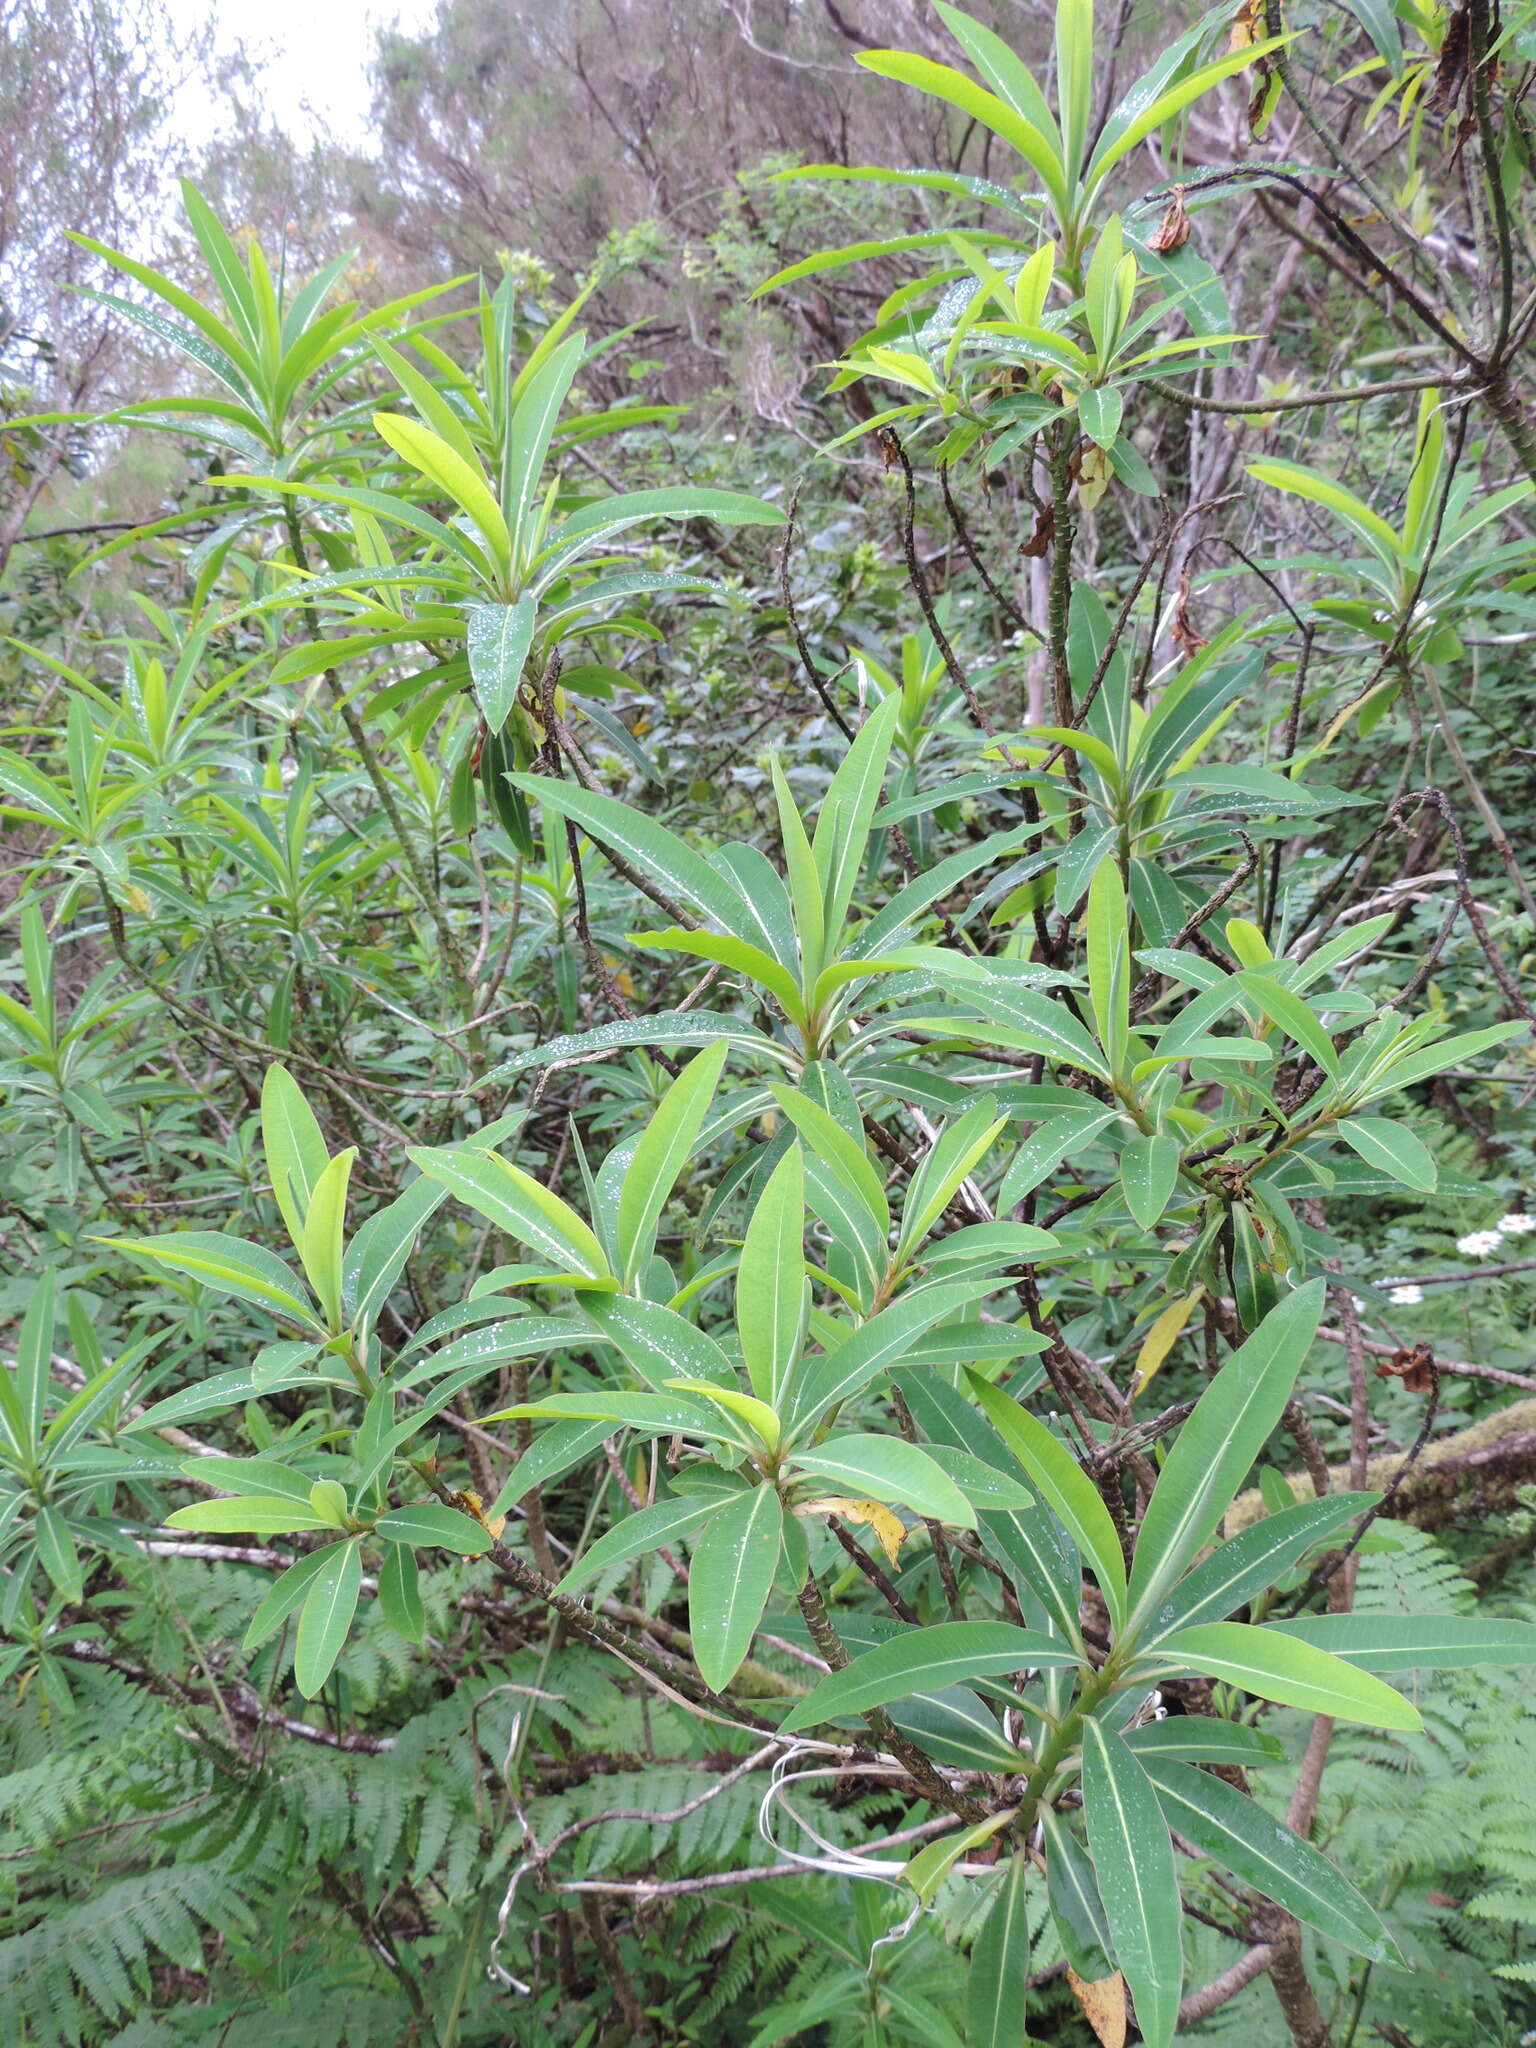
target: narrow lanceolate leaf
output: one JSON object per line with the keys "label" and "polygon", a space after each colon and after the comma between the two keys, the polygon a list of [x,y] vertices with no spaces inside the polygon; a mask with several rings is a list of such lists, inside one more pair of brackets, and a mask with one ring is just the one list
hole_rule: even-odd
{"label": "narrow lanceolate leaf", "polygon": [[1164,1758],[1143,1757],[1144,1766],[1153,1783],[1169,1826],[1255,1889],[1322,1934],[1372,1962],[1401,1963],[1399,1953],[1369,1903],[1343,1875],[1316,1850],[1245,1795],[1217,1777]]}
{"label": "narrow lanceolate leaf", "polygon": [[301,1614],[295,1652],[295,1679],[304,1697],[313,1698],[323,1689],[343,1646],[355,1612],[361,1584],[362,1570],[359,1538],[330,1547],[327,1568],[317,1574],[308,1591]]}
{"label": "narrow lanceolate leaf", "polygon": [[71,1602],[78,1602],[83,1594],[83,1572],[73,1534],[63,1514],[52,1505],[44,1505],[37,1512],[34,1528],[39,1563],[58,1592]]}
{"label": "narrow lanceolate leaf", "polygon": [[1100,1981],[1112,1971],[1113,1944],[1092,1862],[1060,1814],[1048,1807],[1042,1809],[1049,1909],[1069,1965],[1084,1982]]}
{"label": "narrow lanceolate leaf", "polygon": [[180,1232],[153,1239],[96,1239],[129,1257],[168,1267],[218,1292],[254,1302],[265,1309],[312,1328],[318,1327],[298,1277],[278,1258],[263,1248],[221,1232]]}
{"label": "narrow lanceolate leaf", "polygon": [[1174,1586],[1155,1614],[1148,1614],[1140,1640],[1145,1643],[1174,1628],[1227,1619],[1235,1610],[1274,1584],[1324,1538],[1370,1508],[1381,1496],[1369,1493],[1348,1493],[1327,1496],[1278,1511],[1233,1537]]}
{"label": "narrow lanceolate leaf", "polygon": [[559,1270],[590,1278],[610,1278],[607,1260],[595,1234],[572,1208],[529,1175],[495,1153],[480,1153],[460,1146],[430,1150],[416,1147],[407,1154],[423,1174],[444,1186],[466,1204],[554,1263]]}
{"label": "narrow lanceolate leaf", "polygon": [[253,1615],[243,1640],[242,1647],[248,1654],[273,1635],[302,1602],[319,1574],[332,1568],[334,1545],[316,1551],[292,1564],[273,1584]]}
{"label": "narrow lanceolate leaf", "polygon": [[463,1555],[480,1555],[488,1549],[492,1540],[489,1532],[470,1516],[439,1502],[423,1502],[398,1509],[380,1518],[375,1527],[375,1534],[391,1543],[448,1549]]}
{"label": "narrow lanceolate leaf", "polygon": [[298,1247],[308,1280],[326,1315],[329,1328],[338,1332],[342,1326],[342,1299],[345,1211],[351,1167],[356,1157],[356,1148],[349,1148],[329,1161],[313,1186]]}
{"label": "narrow lanceolate leaf", "polygon": [[718,1496],[671,1497],[629,1514],[590,1546],[559,1582],[558,1591],[570,1592],[609,1569],[673,1543],[676,1538],[691,1530],[719,1511]]}
{"label": "narrow lanceolate leaf", "polygon": [[953,1622],[909,1630],[852,1659],[849,1664],[820,1682],[811,1694],[794,1708],[781,1727],[786,1733],[841,1716],[860,1713],[916,1694],[936,1691],[973,1677],[994,1676],[1020,1669],[1070,1666],[1079,1662],[1076,1654],[1058,1639],[1003,1623]]}
{"label": "narrow lanceolate leaf", "polygon": [[1151,1230],[1161,1218],[1177,1185],[1181,1154],[1179,1142],[1170,1135],[1140,1136],[1126,1144],[1121,1156],[1120,1179],[1127,1206],[1133,1219],[1142,1230]]}
{"label": "narrow lanceolate leaf", "polygon": [[[1087,917],[1087,945],[1091,1007],[1095,1026],[1112,1073],[1119,1074],[1123,1069],[1129,1030],[1129,987],[1132,968],[1124,888],[1118,863],[1105,859],[1096,870],[1090,890]],[[1087,404],[1090,394],[1086,389],[1080,396],[1080,408]],[[1092,434],[1092,429],[1084,419],[1084,431]]]}
{"label": "narrow lanceolate leaf", "polygon": [[746,1657],[772,1587],[782,1542],[783,1510],[775,1487],[762,1483],[732,1501],[708,1522],[694,1547],[689,1590],[689,1617],[694,1659],[707,1684],[717,1692],[730,1682]]}
{"label": "narrow lanceolate leaf", "polygon": [[806,1289],[803,1247],[805,1224],[803,1156],[798,1143],[790,1148],[770,1177],[754,1209],[745,1234],[737,1276],[736,1321],[748,1373],[757,1397],[777,1409],[786,1389],[800,1349]]}
{"label": "narrow lanceolate leaf", "polygon": [[520,775],[510,778],[515,787],[581,826],[603,847],[614,849],[646,874],[653,883],[725,931],[752,943],[756,937],[751,918],[728,881],[666,828],[643,813],[607,795],[549,777]]}
{"label": "narrow lanceolate leaf", "polygon": [[985,1289],[974,1285],[967,1287],[928,1286],[901,1297],[863,1324],[830,1353],[803,1361],[797,1374],[790,1417],[791,1430],[798,1432],[867,1386],[881,1371],[902,1361],[910,1345],[931,1328],[975,1306]]}
{"label": "narrow lanceolate leaf", "polygon": [[863,1434],[830,1437],[813,1452],[802,1453],[795,1459],[797,1470],[830,1482],[844,1492],[907,1506],[919,1515],[959,1527],[975,1528],[975,1511],[962,1491],[931,1455],[899,1438]]}
{"label": "narrow lanceolate leaf", "polygon": [[274,1195],[292,1243],[298,1249],[312,1191],[330,1157],[317,1120],[297,1084],[283,1067],[275,1064],[268,1069],[262,1086],[261,1119],[263,1149]]}
{"label": "narrow lanceolate leaf", "polygon": [[491,732],[500,732],[511,712],[521,682],[536,622],[536,600],[527,596],[510,603],[474,603],[467,608],[467,645],[471,677],[477,702]]}
{"label": "narrow lanceolate leaf", "polygon": [[1126,1745],[1151,1769],[1150,1759],[1169,1759],[1192,1764],[1233,1765],[1249,1768],[1286,1762],[1286,1750],[1277,1739],[1245,1724],[1187,1714],[1168,1715],[1125,1733]]}
{"label": "narrow lanceolate leaf", "polygon": [[972,2048],[1017,2048],[1029,2038],[1024,2017],[1030,1982],[1030,1929],[1024,1885],[1028,1879],[1028,1858],[1021,1853],[1010,1860],[1007,1874],[971,1947],[971,1966],[965,1987],[965,2037]]}
{"label": "narrow lanceolate leaf", "polygon": [[824,925],[829,944],[835,948],[864,859],[872,817],[879,798],[901,707],[901,693],[892,691],[864,723],[829,786],[819,814],[811,847],[823,890]]}
{"label": "narrow lanceolate leaf", "polygon": [[1136,2017],[1146,2048],[1166,2048],[1175,2038],[1182,1981],[1181,1904],[1172,1842],[1153,1787],[1139,1762],[1116,1732],[1091,1718],[1083,1724],[1083,1801],[1090,1849],[1117,1962],[1134,1999]]}
{"label": "narrow lanceolate leaf", "polygon": [[1118,1533],[1101,1496],[1078,1462],[1044,1424],[974,1372],[967,1374],[975,1398],[1093,1569],[1118,1632],[1124,1619],[1126,1594],[1125,1564]]}
{"label": "narrow lanceolate leaf", "polygon": [[723,1067],[729,1046],[722,1042],[697,1055],[669,1086],[636,1143],[632,1161],[626,1172],[618,1206],[618,1261],[627,1286],[633,1283],[643,1261],[650,1257],[661,1212],[697,1140]]}
{"label": "narrow lanceolate leaf", "polygon": [[1345,1663],[1371,1671],[1440,1670],[1468,1668],[1484,1664],[1513,1668],[1536,1666],[1536,1624],[1490,1616],[1472,1615],[1402,1616],[1326,1614],[1270,1623],[1267,1630],[1325,1650]]}
{"label": "narrow lanceolate leaf", "polygon": [[1328,1652],[1272,1628],[1228,1622],[1201,1625],[1174,1632],[1160,1643],[1154,1655],[1164,1666],[1193,1669],[1278,1703],[1379,1727],[1412,1730],[1422,1726],[1418,1711],[1400,1693]]}
{"label": "narrow lanceolate leaf", "polygon": [[1342,1120],[1335,1128],[1336,1134],[1365,1160],[1401,1183],[1421,1192],[1433,1192],[1437,1185],[1438,1171],[1434,1157],[1420,1139],[1403,1124],[1380,1117],[1352,1117]]}
{"label": "narrow lanceolate leaf", "polygon": [[1133,1616],[1144,1616],[1161,1602],[1177,1578],[1208,1541],[1265,1441],[1278,1423],[1320,1321],[1324,1298],[1322,1282],[1311,1283],[1281,1302],[1219,1371],[1184,1426],[1153,1491],[1137,1544],[1129,1591]]}

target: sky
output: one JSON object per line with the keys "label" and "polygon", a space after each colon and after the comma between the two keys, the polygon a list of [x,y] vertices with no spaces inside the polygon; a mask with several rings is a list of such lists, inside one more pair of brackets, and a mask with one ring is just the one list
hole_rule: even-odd
{"label": "sky", "polygon": [[[322,133],[346,145],[367,149],[369,98],[367,71],[376,27],[394,22],[417,32],[436,16],[435,0],[255,0],[162,0],[171,23],[184,32],[212,20],[219,49],[228,51],[243,42],[254,57],[265,60],[261,84],[268,114],[299,138]],[[200,89],[191,84],[181,91],[175,113],[176,125],[187,142],[198,145],[212,139],[216,112]]]}

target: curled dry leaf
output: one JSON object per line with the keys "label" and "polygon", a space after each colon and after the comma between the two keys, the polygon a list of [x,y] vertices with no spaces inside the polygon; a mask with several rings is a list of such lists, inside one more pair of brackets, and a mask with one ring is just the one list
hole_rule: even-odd
{"label": "curled dry leaf", "polygon": [[802,1512],[835,1515],[850,1523],[868,1526],[877,1539],[889,1562],[894,1565],[907,1532],[905,1525],[891,1509],[878,1502],[848,1497],[830,1496],[804,1503]]}
{"label": "curled dry leaf", "polygon": [[1093,1983],[1083,1982],[1069,1966],[1066,1973],[1068,1985],[1103,2048],[1123,2048],[1127,2038],[1127,1997],[1124,1980],[1120,1973]]}
{"label": "curled dry leaf", "polygon": [[1171,199],[1158,228],[1149,241],[1148,247],[1156,253],[1171,254],[1182,248],[1189,239],[1191,226],[1185,203],[1183,186],[1175,185]]}

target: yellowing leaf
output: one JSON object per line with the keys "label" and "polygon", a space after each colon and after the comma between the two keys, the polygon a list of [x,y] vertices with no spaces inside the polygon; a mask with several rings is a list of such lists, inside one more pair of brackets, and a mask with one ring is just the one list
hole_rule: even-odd
{"label": "yellowing leaf", "polygon": [[1085,511],[1093,510],[1105,494],[1112,479],[1113,472],[1108,453],[1092,442],[1083,444],[1078,469],[1078,501]]}
{"label": "yellowing leaf", "polygon": [[1123,1978],[1119,1973],[1094,1983],[1085,1983],[1068,1966],[1066,1975],[1069,1987],[1103,2048],[1124,2048],[1127,2036],[1127,1997]]}
{"label": "yellowing leaf", "polygon": [[1232,25],[1228,45],[1228,53],[1234,54],[1251,48],[1262,39],[1264,32],[1264,0],[1245,0]]}
{"label": "yellowing leaf", "polygon": [[1129,1392],[1130,1398],[1135,1399],[1155,1376],[1204,1294],[1203,1288],[1197,1287],[1189,1295],[1169,1303],[1156,1318],[1141,1346]]}
{"label": "yellowing leaf", "polygon": [[829,1496],[805,1503],[802,1511],[807,1513],[834,1514],[851,1523],[869,1526],[889,1561],[893,1566],[898,1560],[899,1549],[907,1533],[906,1527],[892,1510],[877,1502],[849,1497]]}

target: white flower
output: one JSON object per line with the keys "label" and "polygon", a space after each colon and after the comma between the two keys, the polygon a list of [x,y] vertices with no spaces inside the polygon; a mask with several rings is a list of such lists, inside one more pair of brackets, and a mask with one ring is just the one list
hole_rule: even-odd
{"label": "white flower", "polygon": [[1416,1284],[1405,1283],[1393,1286],[1390,1290],[1388,1298],[1390,1303],[1401,1306],[1419,1305],[1424,1299],[1422,1288]]}
{"label": "white flower", "polygon": [[1513,1211],[1500,1218],[1495,1228],[1502,1236],[1509,1237],[1523,1236],[1536,1231],[1536,1217],[1521,1211]]}
{"label": "white flower", "polygon": [[1490,1229],[1471,1233],[1457,1240],[1456,1250],[1465,1257],[1480,1258],[1487,1256],[1503,1248],[1499,1229]]}

